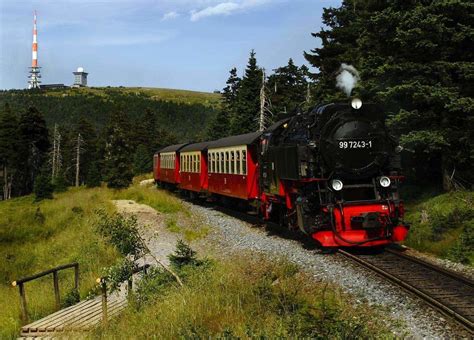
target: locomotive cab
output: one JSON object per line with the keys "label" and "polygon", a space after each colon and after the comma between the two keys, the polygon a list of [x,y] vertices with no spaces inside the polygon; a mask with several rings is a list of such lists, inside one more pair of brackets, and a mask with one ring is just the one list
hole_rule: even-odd
{"label": "locomotive cab", "polygon": [[403,240],[406,236],[408,227],[403,224],[403,204],[398,197],[398,189],[400,182],[400,160],[395,139],[389,135],[384,122],[385,118],[384,111],[376,104],[364,103],[356,100],[349,104],[332,104],[318,106],[311,111],[277,123],[262,136],[261,169],[263,181],[262,187],[266,218],[270,218],[272,210],[278,211],[285,224],[309,234],[320,244],[325,247],[356,246],[375,246]]}

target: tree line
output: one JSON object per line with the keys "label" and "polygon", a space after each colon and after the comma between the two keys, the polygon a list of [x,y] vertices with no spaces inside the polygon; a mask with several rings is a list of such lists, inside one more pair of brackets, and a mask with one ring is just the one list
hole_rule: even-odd
{"label": "tree line", "polygon": [[359,70],[361,79],[352,94],[364,100],[382,104],[388,114],[387,123],[393,134],[397,136],[405,149],[403,153],[404,167],[411,182],[425,185],[442,187],[446,190],[457,188],[472,188],[474,181],[473,165],[474,151],[472,144],[474,137],[474,31],[472,24],[474,17],[474,2],[465,0],[414,0],[410,1],[344,0],[339,7],[325,8],[322,16],[324,27],[312,34],[320,44],[304,53],[305,60],[316,70],[311,73],[306,66],[297,67],[290,58],[287,66],[278,68],[268,77],[261,76],[264,70],[257,65],[255,52],[252,51],[243,77],[239,78],[236,68],[231,69],[222,97],[222,110],[209,125],[208,136],[214,138],[257,130],[257,123],[261,108],[261,89],[266,90],[271,122],[296,113],[315,104],[348,100],[345,94],[336,89],[336,77],[343,63],[352,65]]}
{"label": "tree line", "polygon": [[104,180],[110,188],[123,188],[130,184],[133,176],[151,171],[152,167],[152,156],[160,147],[178,142],[177,138],[158,124],[156,113],[147,109],[140,124],[134,123],[127,113],[120,111],[111,114],[104,128],[98,131],[94,125],[85,117],[80,118],[77,124],[63,126],[55,124],[53,128],[48,128],[43,114],[33,106],[18,114],[14,112],[7,103],[0,112],[0,168],[2,191],[0,196],[4,199],[29,194],[34,191],[37,198],[51,198],[54,191],[63,191],[69,186],[86,185],[90,187],[99,186]]}

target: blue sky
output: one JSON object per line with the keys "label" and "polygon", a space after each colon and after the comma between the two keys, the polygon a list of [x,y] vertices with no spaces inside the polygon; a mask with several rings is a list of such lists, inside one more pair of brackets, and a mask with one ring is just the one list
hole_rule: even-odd
{"label": "blue sky", "polygon": [[35,8],[38,12],[39,63],[42,68],[43,83],[63,83],[69,85],[73,82],[72,72],[80,65],[89,73],[89,86],[140,86],[174,88],[208,91],[224,87],[230,69],[235,66],[240,74],[244,71],[250,49],[255,48],[259,65],[269,70],[284,65],[291,56],[298,65],[305,63],[303,51],[308,51],[320,43],[309,34],[321,28],[321,15],[323,7],[338,6],[340,1],[330,0],[97,0],[0,0],[0,89],[19,88],[26,87],[28,67],[31,63],[32,15]]}

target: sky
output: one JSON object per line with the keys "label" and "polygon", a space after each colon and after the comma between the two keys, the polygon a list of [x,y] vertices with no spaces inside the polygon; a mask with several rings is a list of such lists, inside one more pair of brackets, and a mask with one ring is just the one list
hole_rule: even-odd
{"label": "sky", "polygon": [[285,65],[290,57],[299,65],[306,63],[302,53],[320,45],[319,41],[310,34],[322,28],[321,17],[323,7],[339,6],[341,0],[95,0],[0,0],[0,89],[25,88],[27,84],[28,68],[31,64],[31,54],[33,11],[38,10],[38,57],[44,83],[61,83],[72,85],[73,71],[82,66],[88,74],[88,86],[132,86],[155,87],[210,91],[223,89],[231,67],[237,67],[239,75],[243,73],[251,49],[256,49],[258,65],[268,70]]}

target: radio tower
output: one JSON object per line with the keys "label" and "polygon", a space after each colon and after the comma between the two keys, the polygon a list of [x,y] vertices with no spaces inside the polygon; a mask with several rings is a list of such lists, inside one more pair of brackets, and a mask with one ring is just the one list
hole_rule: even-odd
{"label": "radio tower", "polygon": [[30,68],[29,74],[28,87],[30,89],[36,89],[40,88],[40,80],[41,76],[40,72],[40,68],[38,65],[38,57],[37,28],[37,21],[36,10],[34,13],[33,42],[32,45],[32,64]]}

